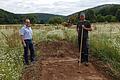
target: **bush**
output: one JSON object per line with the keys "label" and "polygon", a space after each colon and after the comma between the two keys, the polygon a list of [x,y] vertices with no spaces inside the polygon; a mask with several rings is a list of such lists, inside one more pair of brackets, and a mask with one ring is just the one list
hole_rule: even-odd
{"label": "bush", "polygon": [[47,39],[52,40],[61,40],[65,39],[64,32],[61,30],[54,30],[47,33]]}

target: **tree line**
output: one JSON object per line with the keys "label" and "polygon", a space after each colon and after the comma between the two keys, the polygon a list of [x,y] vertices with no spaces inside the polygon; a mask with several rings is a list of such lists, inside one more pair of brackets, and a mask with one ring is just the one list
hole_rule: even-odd
{"label": "tree line", "polygon": [[[99,10],[98,8],[94,9],[89,9],[82,11],[83,12],[86,14],[86,19],[93,23],[98,22],[120,22],[120,6],[118,5],[112,5],[114,6],[109,7],[111,6],[103,8]],[[69,15],[69,19],[72,23],[76,24],[79,18],[79,16],[81,12],[77,12],[79,13],[74,14],[70,16]]]}
{"label": "tree line", "polygon": [[30,19],[32,24],[49,24],[47,23],[52,24],[60,24],[64,21],[66,17],[64,16],[49,14],[40,14],[42,13],[38,14],[40,13],[36,14],[37,13],[33,14],[35,13],[31,14],[16,14],[5,11],[1,9],[0,10],[0,24],[22,24],[26,18],[29,18]]}

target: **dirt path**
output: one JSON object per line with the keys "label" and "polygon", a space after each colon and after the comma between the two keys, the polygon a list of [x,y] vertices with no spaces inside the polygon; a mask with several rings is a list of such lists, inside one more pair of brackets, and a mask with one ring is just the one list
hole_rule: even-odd
{"label": "dirt path", "polygon": [[28,67],[23,70],[22,79],[23,80],[111,80],[104,77],[106,76],[103,75],[97,70],[96,69],[93,65],[93,64],[90,63],[89,66],[87,66],[83,65],[83,64],[79,66],[77,61],[76,60],[78,57],[78,52],[77,48],[70,43],[64,42],[65,41],[61,41],[57,42],[51,42],[47,43],[43,42],[38,44],[39,45],[35,45],[37,46],[37,50],[41,50],[39,51],[43,54],[39,57],[38,57],[37,61],[33,64],[29,65]]}

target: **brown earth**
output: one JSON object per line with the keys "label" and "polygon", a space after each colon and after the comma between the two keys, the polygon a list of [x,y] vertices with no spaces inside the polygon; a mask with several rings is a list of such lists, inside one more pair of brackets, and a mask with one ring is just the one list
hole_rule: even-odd
{"label": "brown earth", "polygon": [[26,67],[28,68],[23,69],[22,77],[21,80],[111,80],[107,78],[100,72],[102,71],[98,71],[98,69],[94,66],[93,61],[95,60],[90,60],[89,66],[86,66],[82,64],[79,67],[78,61],[75,61],[78,59],[78,55],[79,55],[77,47],[76,48],[73,44],[63,41],[58,41],[53,42],[42,42],[37,44],[35,49],[41,53],[41,56],[39,57],[37,57],[37,61],[35,63],[28,66]]}

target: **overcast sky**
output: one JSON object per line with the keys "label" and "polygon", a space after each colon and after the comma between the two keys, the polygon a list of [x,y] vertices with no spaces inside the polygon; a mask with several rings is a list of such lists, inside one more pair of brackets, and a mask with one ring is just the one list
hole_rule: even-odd
{"label": "overcast sky", "polygon": [[56,14],[63,15],[67,15],[80,11],[85,9],[94,7],[99,5],[106,4],[120,4],[120,0],[0,0],[0,8],[14,13],[21,13],[19,14],[24,13],[47,13]]}

